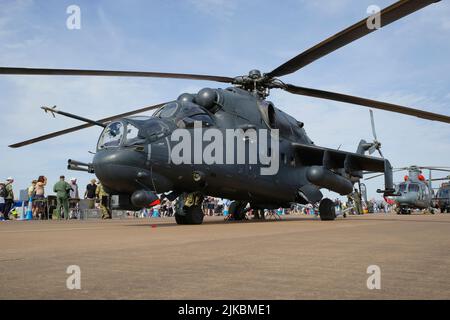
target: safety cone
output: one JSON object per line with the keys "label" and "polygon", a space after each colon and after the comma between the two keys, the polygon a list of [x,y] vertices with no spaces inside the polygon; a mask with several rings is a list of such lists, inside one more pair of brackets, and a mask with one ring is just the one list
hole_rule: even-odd
{"label": "safety cone", "polygon": [[21,209],[20,211],[20,215],[17,220],[18,220],[22,221],[25,220],[26,212],[25,207],[25,203],[26,202],[22,201]]}
{"label": "safety cone", "polygon": [[32,215],[32,198],[30,198],[28,204],[25,217],[25,220],[32,220],[33,216]]}

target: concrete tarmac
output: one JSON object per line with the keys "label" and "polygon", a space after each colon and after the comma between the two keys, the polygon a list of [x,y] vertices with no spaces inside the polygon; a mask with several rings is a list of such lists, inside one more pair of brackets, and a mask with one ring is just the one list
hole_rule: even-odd
{"label": "concrete tarmac", "polygon": [[[450,214],[397,216],[395,215],[375,214],[342,218],[329,222],[303,216],[285,216],[282,221],[253,222],[224,222],[222,217],[206,217],[203,226],[177,226],[173,218],[129,219],[106,221],[95,220],[81,221],[12,221],[0,223],[0,299],[450,299]],[[81,290],[69,290],[66,285],[67,268],[72,265],[79,265]],[[369,265],[378,265],[381,271],[381,290],[368,290],[367,285]]]}

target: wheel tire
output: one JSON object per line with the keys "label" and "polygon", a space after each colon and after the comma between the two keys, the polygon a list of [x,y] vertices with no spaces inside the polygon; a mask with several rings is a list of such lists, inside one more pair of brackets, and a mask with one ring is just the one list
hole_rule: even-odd
{"label": "wheel tire", "polygon": [[186,224],[185,221],[185,216],[180,215],[176,213],[175,214],[175,220],[178,225],[181,225]]}
{"label": "wheel tire", "polygon": [[319,211],[320,219],[323,221],[330,221],[335,220],[336,216],[335,210],[335,206],[333,201],[327,198],[324,198],[320,203],[319,207]]}
{"label": "wheel tire", "polygon": [[244,220],[246,216],[246,212],[244,210],[247,204],[248,203],[238,201],[234,201],[230,204],[229,211],[230,215],[235,219],[233,220],[241,221],[239,220]]}
{"label": "wheel tire", "polygon": [[193,206],[185,208],[186,215],[182,218],[184,218],[184,224],[194,225],[198,225],[203,223],[204,214],[202,208],[201,210],[201,206]]}

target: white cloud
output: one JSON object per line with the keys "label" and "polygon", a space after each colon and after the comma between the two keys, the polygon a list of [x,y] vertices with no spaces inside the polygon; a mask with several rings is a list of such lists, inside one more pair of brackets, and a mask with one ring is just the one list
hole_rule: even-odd
{"label": "white cloud", "polygon": [[233,0],[189,0],[189,3],[198,11],[205,14],[212,16],[216,18],[228,18],[234,15],[237,8],[237,3]]}

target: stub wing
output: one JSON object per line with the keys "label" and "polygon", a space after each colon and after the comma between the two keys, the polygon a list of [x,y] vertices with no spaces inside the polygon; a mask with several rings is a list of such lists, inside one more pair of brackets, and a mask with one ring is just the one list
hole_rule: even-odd
{"label": "stub wing", "polygon": [[322,167],[324,170],[329,171],[342,176],[348,176],[352,181],[356,181],[354,179],[362,178],[362,171],[377,172],[382,172],[385,176],[385,190],[378,190],[376,191],[388,195],[394,193],[392,171],[392,167],[387,159],[373,157],[362,154],[332,149],[311,145],[296,143],[292,143],[293,148],[296,150],[296,155],[302,166],[311,167]]}

